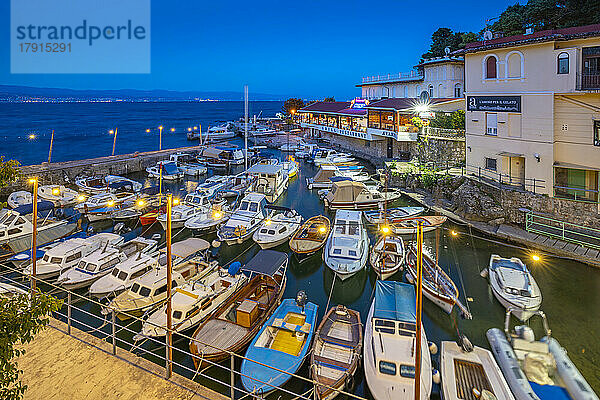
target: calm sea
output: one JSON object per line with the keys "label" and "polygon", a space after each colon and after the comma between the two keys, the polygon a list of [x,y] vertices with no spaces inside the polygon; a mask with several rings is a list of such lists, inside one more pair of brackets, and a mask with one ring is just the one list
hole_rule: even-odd
{"label": "calm sea", "polygon": [[[118,128],[115,154],[125,154],[140,151],[158,150],[159,144],[159,133],[157,127],[163,125],[162,148],[173,148],[189,145],[186,136],[187,128],[201,125],[204,132],[208,126],[244,117],[244,105],[242,101],[220,101],[216,102],[110,103],[0,103],[0,155],[8,159],[15,159],[26,165],[40,163],[48,159],[51,131],[55,130],[52,161],[64,161],[111,155],[114,137],[108,131]],[[273,116],[281,110],[282,102],[268,101],[264,102],[249,102],[249,115]],[[28,139],[31,134],[37,135],[35,139]],[[151,129],[150,134],[145,131]]]}

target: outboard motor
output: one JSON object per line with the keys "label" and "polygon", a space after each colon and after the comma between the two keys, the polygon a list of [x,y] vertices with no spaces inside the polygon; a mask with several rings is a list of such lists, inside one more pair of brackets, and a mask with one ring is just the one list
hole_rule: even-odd
{"label": "outboard motor", "polygon": [[159,241],[161,240],[161,234],[157,233],[156,233],[151,236],[151,238],[152,240]]}
{"label": "outboard motor", "polygon": [[528,326],[524,325],[520,325],[515,327],[515,333],[516,333],[518,337],[529,342],[534,342],[535,340],[535,335],[532,328]]}
{"label": "outboard motor", "polygon": [[466,336],[467,335],[460,334],[458,341],[458,345],[466,352],[472,352],[474,348],[473,344],[470,341]]}
{"label": "outboard motor", "polygon": [[118,234],[119,233],[123,231],[125,227],[125,224],[121,222],[115,225],[113,229],[113,232]]}
{"label": "outboard motor", "polygon": [[296,304],[302,309],[302,312],[304,312],[304,306],[306,305],[307,301],[307,296],[305,292],[305,291],[302,290],[298,292],[295,299]]}

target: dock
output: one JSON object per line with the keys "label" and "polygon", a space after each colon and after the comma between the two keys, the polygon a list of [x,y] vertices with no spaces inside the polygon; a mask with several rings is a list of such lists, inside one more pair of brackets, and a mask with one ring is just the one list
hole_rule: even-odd
{"label": "dock", "polygon": [[86,399],[90,400],[123,399],[134,400],[138,399],[151,400],[176,399],[197,400],[224,400],[228,397],[176,374],[166,381],[164,368],[118,347],[116,356],[112,355],[110,344],[82,331],[71,327],[71,335],[66,335],[67,324],[51,318],[50,326],[38,333],[32,342],[24,346],[26,354],[18,358],[18,367],[23,370],[22,381],[29,386],[23,399],[44,399],[48,400],[61,399]]}

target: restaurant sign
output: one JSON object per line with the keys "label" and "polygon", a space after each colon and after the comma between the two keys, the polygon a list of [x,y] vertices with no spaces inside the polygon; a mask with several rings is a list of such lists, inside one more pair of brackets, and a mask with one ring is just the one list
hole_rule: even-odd
{"label": "restaurant sign", "polygon": [[350,107],[352,109],[362,109],[368,105],[369,103],[370,102],[366,99],[356,98],[353,100],[352,101]]}
{"label": "restaurant sign", "polygon": [[521,112],[521,96],[467,96],[467,111],[486,111],[509,112]]}

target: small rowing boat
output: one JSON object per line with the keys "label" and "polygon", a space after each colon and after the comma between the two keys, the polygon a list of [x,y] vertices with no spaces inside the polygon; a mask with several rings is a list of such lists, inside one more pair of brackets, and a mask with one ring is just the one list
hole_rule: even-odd
{"label": "small rowing boat", "polygon": [[403,239],[399,236],[390,235],[392,236],[382,236],[372,248],[370,254],[370,262],[373,269],[377,274],[380,279],[384,280],[393,275],[402,268],[405,256],[405,251]]}
{"label": "small rowing boat", "polygon": [[388,222],[395,222],[402,219],[414,217],[420,215],[424,211],[424,207],[399,207],[395,208],[389,208],[386,210],[374,210],[364,211],[365,217],[369,223],[374,224],[382,224]]}
{"label": "small rowing boat", "polygon": [[308,219],[292,237],[289,242],[290,248],[296,255],[301,260],[305,259],[319,250],[324,246],[329,234],[331,227],[330,221],[327,217],[320,215]]}
{"label": "small rowing boat", "polygon": [[415,234],[417,230],[417,226],[419,221],[421,221],[423,225],[423,232],[428,232],[433,230],[441,226],[448,218],[444,216],[419,216],[400,220],[396,221],[391,224],[391,229],[395,234],[402,235],[406,235]]}

